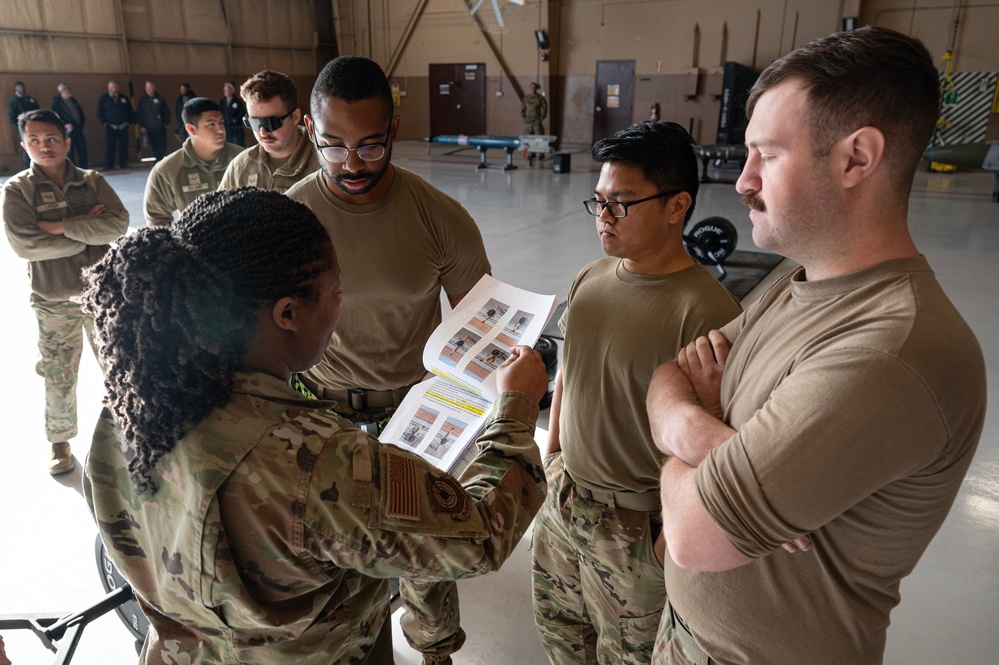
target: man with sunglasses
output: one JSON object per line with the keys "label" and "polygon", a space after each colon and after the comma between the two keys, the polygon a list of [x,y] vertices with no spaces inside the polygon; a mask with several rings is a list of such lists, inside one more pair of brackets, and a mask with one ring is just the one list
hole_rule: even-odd
{"label": "man with sunglasses", "polygon": [[266,70],[254,75],[241,85],[240,93],[247,105],[247,114],[243,119],[243,124],[255,134],[258,144],[239,154],[228,166],[220,184],[221,190],[249,186],[284,192],[300,180],[319,169],[319,163],[312,145],[306,135],[304,126],[299,126],[302,116],[298,103],[298,93],[293,81],[283,73]]}
{"label": "man with sunglasses", "polygon": [[708,271],[685,252],[682,233],[693,212],[699,185],[698,165],[690,135],[677,123],[644,121],[594,144],[593,159],[602,165],[593,198],[583,202],[586,212],[596,217],[596,231],[607,257],[583,267],[570,289],[566,309],[559,322],[565,340],[551,408],[549,441],[545,464],[550,491],[533,528],[533,588],[535,617],[541,640],[552,663],[649,663],[666,596],[663,580],[659,475],[664,458],[653,442],[644,400],[654,369],[663,362],[674,359],[686,343],[737,316],[741,310],[736,300]]}
{"label": "man with sunglasses", "polygon": [[[421,350],[442,317],[440,295],[442,287],[453,307],[490,269],[478,227],[461,205],[412,173],[391,163],[391,148],[401,118],[394,114],[390,85],[378,64],[363,57],[343,56],[330,61],[317,78],[311,97],[311,113],[305,119],[308,135],[316,149],[321,171],[293,186],[286,195],[308,205],[328,229],[340,256],[343,303],[341,321],[321,362],[302,376],[304,384],[322,397],[337,401],[337,411],[369,431],[377,432],[378,424],[389,416],[410,387],[425,376]],[[401,592],[408,611],[401,624],[411,646],[424,653],[424,663],[447,663],[465,639],[458,620],[457,592],[453,583],[429,583],[401,580]],[[428,552],[425,556],[448,556]]]}
{"label": "man with sunglasses", "polygon": [[220,108],[216,102],[206,98],[197,97],[185,103],[181,115],[188,136],[181,148],[154,165],[147,180],[143,202],[145,217],[149,226],[170,226],[173,222],[175,212],[180,213],[196,198],[205,192],[216,190],[227,167],[244,148],[225,141],[225,129]]}

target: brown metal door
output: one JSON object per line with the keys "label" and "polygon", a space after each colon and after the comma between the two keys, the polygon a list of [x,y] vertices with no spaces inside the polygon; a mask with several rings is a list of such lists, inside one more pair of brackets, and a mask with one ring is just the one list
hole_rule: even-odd
{"label": "brown metal door", "polygon": [[632,124],[633,88],[635,61],[597,61],[596,88],[594,98],[593,141],[610,136]]}
{"label": "brown metal door", "polygon": [[430,106],[430,136],[463,134],[468,135],[482,135],[486,132],[485,112],[486,88],[485,65],[481,63],[475,64],[429,64]]}

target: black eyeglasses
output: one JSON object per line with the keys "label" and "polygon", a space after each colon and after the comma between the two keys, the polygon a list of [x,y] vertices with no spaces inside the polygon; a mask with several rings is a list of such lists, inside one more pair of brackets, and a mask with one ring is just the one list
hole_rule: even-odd
{"label": "black eyeglasses", "polygon": [[316,148],[323,156],[328,161],[332,163],[342,163],[347,160],[351,151],[355,152],[362,161],[369,162],[377,161],[385,155],[388,144],[391,139],[391,122],[386,132],[387,138],[385,142],[367,144],[354,148],[348,148],[344,146],[335,146],[319,145],[314,135],[313,142]]}
{"label": "black eyeglasses", "polygon": [[261,128],[271,132],[276,131],[282,127],[285,120],[291,116],[296,109],[293,109],[282,116],[274,116],[259,118],[255,118],[247,116],[242,117],[244,126],[255,133],[259,133]]}
{"label": "black eyeglasses", "polygon": [[614,201],[600,201],[594,198],[584,201],[583,204],[586,212],[594,216],[599,216],[604,209],[608,209],[612,217],[617,218],[623,218],[627,216],[629,207],[644,202],[656,199],[669,197],[682,192],[684,190],[669,190],[635,201],[628,202]]}

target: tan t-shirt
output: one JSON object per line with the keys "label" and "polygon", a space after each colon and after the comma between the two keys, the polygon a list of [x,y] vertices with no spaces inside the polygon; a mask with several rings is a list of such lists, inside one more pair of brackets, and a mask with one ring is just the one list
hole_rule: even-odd
{"label": "tan t-shirt", "polygon": [[654,276],[630,274],[618,258],[605,258],[585,266],[570,288],[567,307],[559,323],[565,335],[562,368],[563,392],[560,415],[560,440],[565,466],[576,480],[593,489],[641,492],[657,489],[663,457],[652,441],[645,401],[652,374],[661,363],[673,360],[684,345],[713,328],[719,328],[742,312],[734,297],[700,263],[669,275]]}
{"label": "tan t-shirt", "polygon": [[[725,420],[739,432],[711,453],[697,470],[698,491],[708,513],[739,551],[757,560],[724,573],[699,573],[679,569],[667,558],[665,569],[668,596],[704,650],[719,663],[864,665],[881,663],[890,611],[899,601],[899,581],[909,574],[946,516],[972,458],[983,424],[986,402],[984,362],[975,336],[941,289],[924,257],[890,261],[837,278],[805,283],[801,268],[784,277],[759,301],[722,331],[733,344],[720,388]],[[780,544],[806,533],[812,537],[812,550],[789,555]]]}
{"label": "tan t-shirt", "polygon": [[440,291],[455,295],[469,291],[490,268],[480,233],[474,221],[458,202],[442,193],[411,172],[396,166],[392,187],[382,199],[369,205],[350,205],[339,200],[328,190],[320,171],[294,185],[286,195],[309,206],[331,234],[340,264],[343,298],[340,321],[322,361],[305,375],[309,380],[335,391],[353,387],[387,391],[416,383],[427,373],[422,362],[422,348],[441,319]]}

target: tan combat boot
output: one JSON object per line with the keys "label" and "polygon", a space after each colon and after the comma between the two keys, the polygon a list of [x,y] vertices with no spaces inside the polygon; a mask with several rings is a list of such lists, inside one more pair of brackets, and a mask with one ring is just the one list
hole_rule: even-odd
{"label": "tan combat boot", "polygon": [[73,470],[75,466],[70,447],[69,442],[57,442],[51,444],[51,454],[48,468],[51,475],[57,475],[69,472]]}

